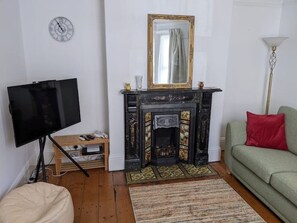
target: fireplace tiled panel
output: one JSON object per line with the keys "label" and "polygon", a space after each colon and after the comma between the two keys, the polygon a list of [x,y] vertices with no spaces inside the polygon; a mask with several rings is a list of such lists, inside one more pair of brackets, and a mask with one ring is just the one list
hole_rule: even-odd
{"label": "fireplace tiled panel", "polygon": [[[120,91],[124,95],[125,123],[125,170],[138,170],[150,164],[159,165],[170,165],[179,162],[183,162],[198,165],[204,165],[208,163],[208,144],[212,94],[222,90],[215,88],[207,89],[194,89],[172,90],[164,90]],[[169,148],[161,148],[165,145],[156,145],[156,140],[160,141],[160,137],[164,137],[164,132],[167,132],[166,128],[172,128],[170,132],[176,131],[178,134],[173,134],[175,139],[170,139],[175,143],[167,143],[177,151],[171,153]],[[158,119],[162,120],[157,126],[153,124]],[[156,132],[154,128],[165,128]],[[157,132],[162,132],[161,136],[156,135]],[[160,146],[161,149],[155,152]],[[167,134],[172,135],[172,133]]]}
{"label": "fireplace tiled panel", "polygon": [[151,160],[151,133],[152,129],[151,116],[151,112],[149,112],[144,114],[145,129],[144,134],[144,143],[145,153],[144,157],[145,161],[145,165],[149,164]]}

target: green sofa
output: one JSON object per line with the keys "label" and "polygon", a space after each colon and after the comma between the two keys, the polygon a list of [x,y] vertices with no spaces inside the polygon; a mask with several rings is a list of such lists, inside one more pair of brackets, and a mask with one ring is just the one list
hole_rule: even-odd
{"label": "green sofa", "polygon": [[250,190],[254,194],[285,222],[297,223],[297,110],[293,108],[282,106],[277,113],[285,113],[286,139],[288,147],[288,151],[272,149],[268,149],[245,145],[246,139],[246,122],[242,121],[242,122],[237,121],[228,123],[226,131],[226,142],[224,156],[225,162],[230,172]]}

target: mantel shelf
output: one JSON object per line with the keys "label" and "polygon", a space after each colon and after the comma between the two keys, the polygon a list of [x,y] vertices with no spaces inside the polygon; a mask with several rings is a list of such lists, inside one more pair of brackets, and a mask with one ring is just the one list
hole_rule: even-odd
{"label": "mantel shelf", "polygon": [[219,88],[211,87],[204,87],[203,89],[199,88],[180,89],[144,89],[140,90],[132,89],[130,91],[123,89],[120,92],[120,93],[125,94],[137,94],[154,93],[162,93],[166,92],[168,93],[173,92],[178,93],[193,92],[201,93],[205,92],[219,92],[223,91]]}

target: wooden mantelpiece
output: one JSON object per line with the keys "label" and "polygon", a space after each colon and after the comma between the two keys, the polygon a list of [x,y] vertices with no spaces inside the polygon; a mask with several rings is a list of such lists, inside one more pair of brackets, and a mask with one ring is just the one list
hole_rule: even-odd
{"label": "wooden mantelpiece", "polygon": [[208,150],[209,132],[212,97],[212,93],[223,91],[218,88],[205,88],[203,89],[193,88],[190,89],[144,90],[139,91],[133,90],[129,91],[123,90],[121,92],[124,96],[125,132],[125,170],[138,170],[153,162],[155,153],[154,146],[155,138],[153,128],[156,117],[164,115],[177,115],[179,124],[177,137],[178,139],[178,150],[175,158],[181,162],[190,163],[197,165],[204,165],[208,163]]}

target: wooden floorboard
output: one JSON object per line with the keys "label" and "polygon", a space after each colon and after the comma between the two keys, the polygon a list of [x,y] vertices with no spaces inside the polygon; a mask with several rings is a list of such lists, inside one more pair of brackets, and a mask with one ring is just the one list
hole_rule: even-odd
{"label": "wooden floorboard", "polygon": [[62,177],[59,185],[64,187],[68,189],[72,197],[73,202],[74,206],[74,216],[75,220],[74,223],[84,223],[84,221],[80,221],[84,198],[85,182],[85,181],[87,177],[82,174],[82,173],[78,171],[74,171],[68,173]]}
{"label": "wooden floorboard", "polygon": [[113,172],[107,172],[100,168],[99,173],[99,196],[98,200],[99,206],[99,222],[106,223],[112,223],[117,222],[116,208],[115,191],[114,185],[113,182]]}
{"label": "wooden floorboard", "polygon": [[83,192],[82,208],[81,210],[80,221],[81,223],[86,222],[99,222],[99,201],[98,203],[99,197],[99,184],[98,186],[99,180],[99,175],[98,171],[89,171],[90,176],[85,178],[85,186]]}
{"label": "wooden floorboard", "polygon": [[[78,171],[69,172],[61,177],[52,177],[50,172],[48,172],[49,178],[48,182],[58,185],[66,187],[70,192],[72,196],[74,206],[75,218],[75,223],[134,223],[135,221],[129,193],[129,188],[126,182],[125,175],[123,171],[108,172],[103,169],[93,169],[88,171],[90,178],[86,177],[82,172]],[[266,222],[273,223],[283,222],[240,183],[233,175],[229,174],[223,161],[215,162],[210,164],[218,173],[220,177],[224,179]],[[179,182],[183,180],[176,181],[170,180],[171,181],[153,183],[153,184]],[[50,168],[54,169],[53,166]]]}

